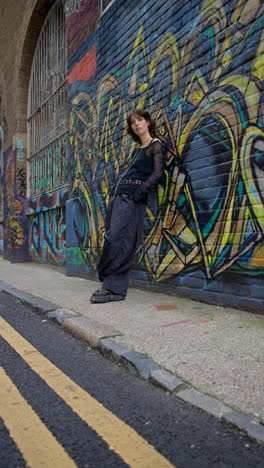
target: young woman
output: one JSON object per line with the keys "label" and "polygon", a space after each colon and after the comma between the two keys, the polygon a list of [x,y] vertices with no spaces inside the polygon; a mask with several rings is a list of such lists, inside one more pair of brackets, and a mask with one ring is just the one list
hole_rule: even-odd
{"label": "young woman", "polygon": [[157,186],[163,176],[165,154],[160,141],[155,135],[155,123],[147,111],[136,109],[131,112],[127,118],[128,132],[139,145],[133,152],[131,162],[127,169],[122,175],[116,187],[114,199],[112,204],[110,218],[106,232],[102,255],[97,268],[99,278],[102,283],[102,288],[94,292],[90,300],[94,303],[102,303],[112,301],[119,301],[125,299],[127,293],[129,278],[133,255],[140,244],[143,232],[144,220],[148,193]]}

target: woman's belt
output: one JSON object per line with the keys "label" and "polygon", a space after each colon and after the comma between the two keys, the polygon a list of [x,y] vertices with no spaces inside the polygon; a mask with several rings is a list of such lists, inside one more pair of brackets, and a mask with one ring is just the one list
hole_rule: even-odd
{"label": "woman's belt", "polygon": [[120,185],[128,185],[133,184],[140,185],[144,182],[142,180],[132,179],[124,179],[119,182]]}

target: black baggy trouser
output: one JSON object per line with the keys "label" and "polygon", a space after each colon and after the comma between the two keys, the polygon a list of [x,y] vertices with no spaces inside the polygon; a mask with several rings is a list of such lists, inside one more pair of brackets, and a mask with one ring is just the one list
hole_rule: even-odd
{"label": "black baggy trouser", "polygon": [[102,255],[97,268],[100,281],[103,282],[103,287],[111,292],[125,296],[127,292],[129,280],[129,276],[132,264],[133,255],[140,244],[143,232],[146,203],[142,202],[135,203],[127,194],[120,194],[115,197],[112,203],[110,217],[105,235],[105,238]]}

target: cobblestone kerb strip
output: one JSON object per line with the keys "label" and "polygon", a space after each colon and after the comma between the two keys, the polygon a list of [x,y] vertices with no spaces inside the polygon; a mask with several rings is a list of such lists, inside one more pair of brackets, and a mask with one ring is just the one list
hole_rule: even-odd
{"label": "cobblestone kerb strip", "polygon": [[87,318],[82,317],[74,311],[61,308],[57,305],[13,287],[0,281],[0,290],[16,298],[50,320],[54,320],[67,331],[86,342],[95,349],[96,349],[105,357],[121,365],[133,374],[158,386],[172,395],[202,410],[241,431],[247,435],[250,439],[264,445],[264,425],[244,414],[236,411],[215,398],[204,394],[160,367],[145,354],[133,351],[118,343],[111,336],[121,335],[110,327],[105,328],[100,324]]}
{"label": "cobblestone kerb strip", "polygon": [[0,282],[0,287],[2,291],[14,297],[19,300],[24,304],[32,308],[40,314],[43,315],[51,311],[53,311],[59,308],[59,306],[54,304],[39,297],[33,296],[32,294],[19,290],[16,288],[2,282]]}

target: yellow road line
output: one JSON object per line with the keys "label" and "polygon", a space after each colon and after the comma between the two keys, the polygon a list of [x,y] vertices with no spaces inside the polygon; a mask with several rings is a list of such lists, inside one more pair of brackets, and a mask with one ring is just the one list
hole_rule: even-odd
{"label": "yellow road line", "polygon": [[4,319],[0,318],[0,332],[3,337],[29,365],[79,416],[82,419],[108,444],[109,448],[118,454],[127,464],[133,468],[171,468],[174,466],[151,445],[133,429],[108,410],[100,403],[96,399],[92,397],[55,366],[27,341],[12,328]]}
{"label": "yellow road line", "polygon": [[56,467],[75,468],[77,466],[52,434],[46,427],[17,389],[5,372],[0,366],[0,414],[12,438],[16,443],[28,466],[35,467],[40,466],[44,468]]}

